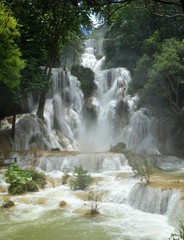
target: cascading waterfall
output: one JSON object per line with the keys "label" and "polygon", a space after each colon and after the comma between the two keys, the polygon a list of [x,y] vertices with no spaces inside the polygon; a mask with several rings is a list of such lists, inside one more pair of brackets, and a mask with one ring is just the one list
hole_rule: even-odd
{"label": "cascading waterfall", "polygon": [[[128,149],[132,149],[139,153],[159,153],[155,133],[154,119],[149,116],[146,109],[136,110],[138,96],[130,97],[127,93],[128,85],[131,80],[128,70],[124,68],[115,68],[102,70],[104,58],[97,60],[95,56],[95,40],[86,40],[86,49],[81,59],[81,64],[86,67],[90,67],[95,73],[95,81],[97,89],[92,97],[85,99],[80,87],[80,83],[77,78],[59,68],[52,70],[52,87],[49,91],[45,109],[45,123],[39,120],[34,114],[26,115],[18,120],[16,137],[17,149],[43,149],[48,150],[52,148],[63,150],[83,150],[79,152],[48,152],[38,156],[34,167],[47,175],[47,188],[37,193],[27,194],[23,196],[11,196],[16,205],[12,211],[5,212],[0,208],[0,238],[4,240],[11,239],[15,236],[20,240],[31,240],[35,239],[42,240],[54,238],[54,239],[73,240],[79,239],[86,240],[118,240],[122,239],[137,240],[166,240],[175,229],[168,224],[167,220],[173,224],[184,219],[183,212],[183,201],[179,192],[172,190],[163,190],[159,188],[151,188],[139,183],[139,179],[132,177],[133,173],[125,156],[121,154],[102,152],[107,151],[114,145],[123,141]],[[72,172],[75,166],[83,166],[96,181],[85,191],[72,191],[68,185],[63,185],[61,180],[66,170],[72,177]],[[100,216],[92,219],[81,217],[79,213],[91,204],[86,198],[86,194],[91,191],[101,193]],[[31,155],[18,156],[18,163],[21,167],[29,169],[33,167]],[[97,117],[95,121],[88,119],[83,110],[86,101]],[[2,202],[7,192],[7,185],[0,174],[0,202]],[[64,210],[59,207],[60,201],[66,201],[67,205]],[[12,228],[8,230],[11,223]]]}
{"label": "cascading waterfall", "polygon": [[142,211],[149,212],[149,213],[166,214],[168,210],[169,206],[169,203],[174,195],[179,195],[179,192],[175,190],[157,188],[145,186],[145,184],[136,184],[132,189],[128,197],[127,202],[128,203],[132,206]]}
{"label": "cascading waterfall", "polygon": [[[52,69],[52,86],[49,92],[45,107],[45,114],[46,125],[40,122],[36,117],[22,118],[17,122],[18,129],[16,135],[16,149],[49,149],[56,148],[63,150],[98,151],[107,151],[113,146],[120,142],[124,142],[127,148],[139,153],[149,153],[158,154],[158,143],[155,136],[155,120],[149,116],[147,109],[140,109],[136,111],[136,107],[138,99],[137,96],[130,97],[127,93],[128,86],[131,79],[130,74],[126,68],[115,68],[103,70],[104,56],[98,61],[95,56],[96,43],[94,39],[85,40],[85,51],[81,58],[81,65],[92,69],[95,74],[95,81],[97,88],[93,95],[89,98],[85,99],[80,87],[80,83],[77,78],[71,75],[69,71],[66,72],[59,68]],[[97,118],[91,119],[84,110],[86,106]],[[24,130],[24,127],[28,121],[29,123],[29,128]]]}
{"label": "cascading waterfall", "polygon": [[182,198],[180,193],[173,195],[169,205],[168,212],[167,211],[168,219],[169,223],[176,227],[177,228],[179,228],[182,223],[183,225],[184,217],[184,210],[183,212],[184,206],[184,200]]}
{"label": "cascading waterfall", "polygon": [[[142,194],[145,199],[138,199],[144,202],[150,200],[154,206],[148,209],[146,205],[143,211],[137,210],[132,206],[131,202],[132,194],[139,179],[131,178],[132,172],[124,155],[113,153],[94,153],[64,152],[61,154],[51,152],[47,152],[38,158],[35,166],[38,171],[43,171],[47,176],[47,185],[46,189],[35,193],[26,194],[22,196],[11,196],[11,200],[14,200],[16,206],[10,211],[0,209],[0,216],[2,215],[3,219],[0,223],[0,237],[2,240],[11,239],[16,235],[17,239],[21,240],[25,239],[30,240],[36,239],[40,240],[53,238],[58,240],[62,237],[63,240],[73,240],[77,237],[84,240],[93,240],[95,235],[100,240],[117,240],[121,239],[140,240],[146,239],[153,240],[166,240],[174,230],[167,222],[167,216],[159,214],[168,212],[173,216],[173,212],[176,207],[176,201],[174,205],[174,192],[169,201],[170,195],[160,192],[156,195],[154,191]],[[73,167],[83,165],[88,171],[95,181],[86,191],[72,191],[68,185],[62,185],[62,178],[65,168],[72,177]],[[98,193],[101,197],[101,202],[99,202],[99,207],[100,215],[93,218],[88,218],[81,216],[90,206],[91,202],[85,199],[88,192]],[[29,169],[31,166],[30,155],[18,156],[18,163],[21,167]],[[65,201],[68,204],[63,209],[58,206],[61,201]],[[158,211],[151,211],[156,204],[160,204],[160,208],[158,206]],[[2,186],[8,185],[2,180],[0,172],[0,182]],[[0,202],[3,202],[4,193],[0,195]],[[11,223],[11,230],[8,230]],[[149,211],[144,212],[145,208]],[[3,189],[6,192],[7,187]],[[33,230],[30,235],[30,229]],[[161,207],[164,207],[162,212]],[[135,197],[139,192],[134,195]]]}
{"label": "cascading waterfall", "polygon": [[108,153],[110,154],[102,153],[91,154],[85,153],[80,153],[82,154],[77,154],[73,156],[61,156],[55,157],[57,156],[46,158],[44,157],[39,159],[37,167],[47,172],[57,170],[62,170],[67,169],[71,171],[73,170],[75,166],[80,167],[78,166],[83,166],[86,170],[92,173],[98,173],[108,171],[118,171],[127,169],[127,171],[131,169],[132,168],[128,167],[127,160],[124,155],[120,154],[114,154]]}
{"label": "cascading waterfall", "polygon": [[[65,73],[62,69],[53,69],[52,72],[53,85],[51,91],[51,97],[47,100],[46,109],[46,114],[45,114],[49,131],[49,136],[53,136],[53,131],[55,136],[57,136],[59,144],[59,148],[70,150],[78,149],[77,143],[76,141],[81,122],[79,115],[82,109],[83,99],[83,95],[79,87],[80,85],[78,81],[75,77]],[[57,145],[53,147],[58,147]]]}
{"label": "cascading waterfall", "polygon": [[124,68],[115,68],[104,70],[102,69],[104,58],[97,60],[95,57],[95,41],[90,39],[85,42],[86,49],[82,57],[81,64],[85,67],[90,67],[95,73],[95,82],[97,86],[97,90],[91,100],[91,107],[98,115],[96,123],[92,125],[91,130],[87,123],[88,128],[85,128],[85,124],[82,125],[81,142],[86,144],[80,147],[85,150],[100,151],[106,151],[119,142],[125,142],[128,149],[132,149],[139,153],[143,152],[152,153],[159,153],[156,138],[155,139],[154,119],[149,117],[144,108],[137,111],[135,111],[138,98],[137,96],[131,97],[127,94],[128,85],[131,80],[128,70]]}

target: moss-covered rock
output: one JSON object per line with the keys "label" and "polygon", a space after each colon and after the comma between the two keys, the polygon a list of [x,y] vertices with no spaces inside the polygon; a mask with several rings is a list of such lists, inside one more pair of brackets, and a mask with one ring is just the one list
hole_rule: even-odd
{"label": "moss-covered rock", "polygon": [[94,81],[94,72],[89,68],[84,67],[80,65],[76,65],[72,67],[71,72],[73,75],[77,77],[81,84],[81,88],[86,98],[92,96],[93,93],[96,89],[96,85]]}
{"label": "moss-covered rock", "polygon": [[124,151],[126,148],[126,144],[122,142],[123,143],[119,143],[111,148],[109,151],[111,152],[120,153],[124,153]]}
{"label": "moss-covered rock", "polygon": [[9,208],[15,206],[15,203],[11,200],[5,200],[2,205],[2,208]]}
{"label": "moss-covered rock", "polygon": [[46,177],[44,173],[38,172],[34,170],[30,170],[27,172],[31,175],[32,179],[35,183],[37,185],[41,188],[45,188],[44,187],[46,184]]}
{"label": "moss-covered rock", "polygon": [[35,192],[39,191],[38,185],[33,181],[29,181],[31,182],[27,182],[26,185],[26,191],[31,192]]}
{"label": "moss-covered rock", "polygon": [[27,191],[34,192],[39,190],[39,187],[42,188],[45,186],[46,182],[46,178],[45,174],[37,172],[34,170],[27,170],[21,169],[17,164],[13,164],[11,165],[10,165],[5,175],[6,182],[10,184],[10,185],[8,188],[9,193],[13,195],[26,193],[25,192]]}

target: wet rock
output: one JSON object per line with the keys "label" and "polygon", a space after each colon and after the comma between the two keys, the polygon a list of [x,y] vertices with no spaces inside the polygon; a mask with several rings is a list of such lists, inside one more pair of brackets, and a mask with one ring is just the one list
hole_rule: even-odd
{"label": "wet rock", "polygon": [[51,148],[51,151],[60,151],[60,148]]}
{"label": "wet rock", "polygon": [[16,205],[15,204],[12,200],[5,200],[2,205],[2,208],[10,208]]}
{"label": "wet rock", "polygon": [[67,203],[66,202],[62,200],[59,204],[59,208],[60,206],[62,208],[67,206]]}
{"label": "wet rock", "polygon": [[110,149],[110,153],[111,152],[123,153],[123,150],[127,149],[126,148],[126,144],[122,142],[123,143],[119,143]]}
{"label": "wet rock", "polygon": [[0,185],[0,192],[2,193],[7,192],[7,188],[4,186]]}

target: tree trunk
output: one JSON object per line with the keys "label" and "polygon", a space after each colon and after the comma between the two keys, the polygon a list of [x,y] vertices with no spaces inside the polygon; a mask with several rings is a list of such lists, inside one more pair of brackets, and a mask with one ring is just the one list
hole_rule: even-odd
{"label": "tree trunk", "polygon": [[16,119],[17,105],[15,102],[14,107],[13,116],[12,123],[12,127],[11,131],[10,136],[13,141],[15,140],[15,131]]}
{"label": "tree trunk", "polygon": [[44,111],[46,100],[46,98],[47,90],[43,90],[41,93],[38,107],[37,114],[38,117],[43,120],[44,118]]}
{"label": "tree trunk", "polygon": [[[54,41],[53,39],[53,41],[50,48],[48,53],[47,62],[45,68],[45,75],[46,73],[49,77],[50,79],[52,67],[53,66],[53,62],[55,54],[55,50],[57,45],[57,41]],[[42,119],[43,121],[44,117],[44,111],[46,100],[47,89],[43,89],[41,93],[38,107],[37,113],[36,113],[38,117]]]}
{"label": "tree trunk", "polygon": [[181,2],[181,4],[183,12],[184,14],[184,0],[179,1]]}

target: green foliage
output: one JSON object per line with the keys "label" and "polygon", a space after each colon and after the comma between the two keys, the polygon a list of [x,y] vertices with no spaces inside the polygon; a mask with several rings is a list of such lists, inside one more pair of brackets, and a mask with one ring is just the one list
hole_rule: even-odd
{"label": "green foliage", "polygon": [[137,9],[130,6],[125,7],[125,8],[118,12],[114,21],[112,19],[112,24],[107,32],[104,44],[104,48],[106,57],[106,67],[125,67],[131,70],[135,67],[137,61],[142,54],[144,44],[144,40],[150,36],[150,33],[154,31],[156,26],[156,20],[155,16],[145,9]]}
{"label": "green foliage", "polygon": [[0,45],[0,54],[1,52],[0,61],[0,83],[5,83],[8,87],[13,88],[19,85],[21,77],[20,72],[24,67],[25,65],[23,60],[21,60],[21,53],[19,48],[16,42],[20,35],[17,22],[10,11],[7,7],[5,7],[3,3],[0,3],[0,40],[1,38]]}
{"label": "green foliage", "polygon": [[76,190],[84,190],[92,181],[92,179],[90,175],[89,175],[87,170],[84,170],[82,166],[78,166],[80,167],[76,167],[74,168],[74,172],[73,174],[74,178],[70,180],[70,185],[71,189]]}
{"label": "green foliage", "polygon": [[136,155],[133,151],[126,149],[126,145],[124,143],[120,143],[110,149],[110,153],[111,152],[121,153],[125,155],[127,159],[129,164],[132,168],[132,170],[142,178],[146,180],[147,183],[151,182],[150,181],[150,177],[154,172],[155,171],[154,169],[153,158],[148,159],[144,159],[144,157],[139,155]]}
{"label": "green foliage", "polygon": [[153,166],[150,161],[149,161],[145,159],[139,158],[141,157],[137,158],[136,156],[136,158],[131,160],[130,162],[129,160],[129,163],[133,170],[134,171],[142,178],[146,180],[147,184],[149,184],[150,180],[150,176],[154,173],[154,169]]}
{"label": "green foliage", "polygon": [[75,36],[77,35],[73,33],[70,38],[68,42],[64,45],[61,51],[60,57],[61,59],[61,65],[63,69],[66,69],[67,66],[69,69],[76,64],[79,64],[81,55],[84,49],[83,40],[82,36],[81,35]]}
{"label": "green foliage", "polygon": [[170,240],[184,240],[184,225],[181,225],[179,230],[179,234],[173,233],[171,235],[169,239]]}
{"label": "green foliage", "polygon": [[86,68],[82,66],[78,65],[74,65],[71,70],[71,73],[75,76],[77,77],[81,84],[81,88],[83,92],[85,97],[87,97],[91,96],[96,89],[96,84],[94,82],[94,73],[90,68]]}
{"label": "green foliage", "polygon": [[175,39],[166,39],[163,43],[160,50],[157,52],[155,54],[153,62],[152,67],[149,68],[148,75],[148,80],[143,87],[141,94],[142,101],[148,104],[151,103],[154,107],[161,106],[165,108],[165,114],[169,116],[174,118],[175,122],[176,121],[184,122],[184,115],[183,108],[184,98],[183,94],[184,88],[184,81],[183,83],[184,75],[184,62],[183,58],[184,52],[184,41],[179,41]]}
{"label": "green foliage", "polygon": [[[73,1],[65,1],[55,0],[54,2],[51,0],[46,1],[41,0],[37,1],[28,1],[18,0],[14,1],[8,0],[4,3],[10,6],[15,16],[18,20],[21,26],[20,30],[21,38],[20,46],[23,54],[23,58],[26,59],[26,67],[22,73],[23,79],[21,83],[21,88],[20,90],[22,95],[28,92],[35,92],[40,94],[40,102],[37,113],[39,117],[43,118],[46,98],[46,93],[50,85],[51,68],[61,66],[61,62],[60,59],[63,48],[68,46],[69,42],[74,41],[76,38],[81,36],[81,25],[90,26],[90,13],[91,11],[88,4],[81,2],[81,4],[73,4]],[[77,51],[74,52],[75,56],[77,55]]]}
{"label": "green foliage", "polygon": [[144,86],[148,80],[148,75],[149,67],[150,67],[152,63],[152,59],[148,55],[144,54],[138,61],[133,73],[133,78],[128,89],[129,93],[131,94],[135,94],[136,92],[141,90]]}
{"label": "green foliage", "polygon": [[26,192],[27,191],[38,191],[38,186],[42,187],[46,184],[45,175],[41,173],[38,173],[33,170],[24,170],[20,168],[17,164],[14,164],[10,165],[6,173],[5,174],[5,178],[7,183],[10,183],[10,185],[8,189],[9,193],[14,195],[17,194],[22,194]]}
{"label": "green foliage", "polygon": [[46,177],[44,173],[35,171],[36,170],[27,170],[27,171],[31,176],[32,177],[32,181],[36,183],[40,188],[44,188],[44,187],[46,183]]}
{"label": "green foliage", "polygon": [[14,195],[15,194],[21,194],[25,193],[26,189],[26,183],[32,181],[32,178],[30,174],[22,169],[16,164],[12,164],[8,169],[5,175],[6,182],[9,183],[10,183],[10,185],[8,189],[10,193]]}

